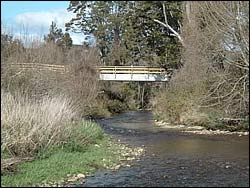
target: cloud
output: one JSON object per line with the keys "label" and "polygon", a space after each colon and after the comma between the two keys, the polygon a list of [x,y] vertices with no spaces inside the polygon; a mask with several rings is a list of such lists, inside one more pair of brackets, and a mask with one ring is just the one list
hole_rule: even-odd
{"label": "cloud", "polygon": [[[63,29],[63,32],[65,32],[65,23],[69,22],[74,16],[75,18],[74,14],[63,9],[56,9],[58,10],[49,11],[29,12],[24,13],[16,15],[14,19],[16,24],[16,27],[22,30],[22,32],[29,33],[33,35],[39,35],[37,36],[46,35],[48,32],[51,24],[53,20],[57,25],[57,27]],[[73,41],[73,44],[81,44],[84,40],[85,36],[82,34],[78,34],[69,32]],[[19,32],[14,32],[17,33]]]}
{"label": "cloud", "polygon": [[17,24],[21,24],[36,27],[45,27],[49,28],[49,25],[50,27],[52,21],[56,22],[58,26],[58,27],[63,28],[65,23],[71,20],[72,17],[74,17],[74,15],[66,10],[62,9],[57,9],[59,10],[48,11],[32,12],[28,12],[16,15],[14,19]]}

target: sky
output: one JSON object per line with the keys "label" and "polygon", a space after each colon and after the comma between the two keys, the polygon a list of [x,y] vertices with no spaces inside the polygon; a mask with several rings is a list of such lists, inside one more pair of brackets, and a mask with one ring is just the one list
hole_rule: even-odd
{"label": "sky", "polygon": [[[65,23],[71,20],[75,16],[72,12],[68,12],[67,9],[69,5],[69,1],[1,1],[1,23],[2,31],[13,35],[14,37],[23,39],[28,36],[29,39],[42,39],[44,35],[48,34],[50,25],[51,25],[52,21],[56,22],[57,26],[65,32]],[[71,37],[73,41],[73,44],[80,44],[84,41],[85,35],[77,33],[70,32]]]}

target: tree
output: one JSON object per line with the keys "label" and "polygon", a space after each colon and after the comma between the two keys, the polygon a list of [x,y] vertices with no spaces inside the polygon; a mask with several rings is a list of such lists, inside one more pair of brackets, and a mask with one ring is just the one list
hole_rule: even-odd
{"label": "tree", "polygon": [[[106,2],[80,1],[71,1],[68,10],[76,13],[76,17],[66,24],[67,30],[72,30],[76,32],[82,32],[86,34],[92,33],[97,39],[97,45],[101,51],[102,57],[105,61],[118,60],[123,64],[148,64],[154,65],[157,59],[159,65],[163,66],[167,64],[179,64],[180,48],[178,42],[171,34],[168,28],[165,28],[155,23],[154,19],[164,20],[162,13],[162,2],[150,1],[110,1]],[[181,13],[180,9],[181,3],[177,2],[166,2],[167,8],[167,15],[169,15],[169,21],[174,28],[178,30],[179,28],[179,21],[181,21]]]}
{"label": "tree", "polygon": [[[209,109],[214,108],[218,113],[219,109],[222,116],[249,117],[249,2],[245,1],[210,1],[208,2],[186,2],[186,18],[183,25],[184,29],[183,37],[185,45],[185,50],[182,57],[185,59],[185,65],[182,70],[187,72],[190,81],[185,85],[199,85],[195,82],[204,80],[205,86],[206,86],[205,93],[202,97],[201,107]],[[195,74],[191,74],[188,70],[191,71],[193,69]]]}
{"label": "tree", "polygon": [[73,42],[71,38],[69,33],[65,32],[67,33],[63,34],[62,29],[58,28],[57,27],[56,23],[52,21],[52,24],[50,25],[49,34],[46,36],[44,36],[44,40],[48,43],[51,42],[57,44],[57,45],[62,47],[63,48],[70,48],[72,46],[72,42]]}
{"label": "tree", "polygon": [[[164,2],[156,1],[136,1],[133,7],[127,15],[127,21],[126,32],[124,32],[124,42],[126,46],[129,50],[129,55],[132,59],[140,64],[144,63],[139,61],[143,60],[146,64],[153,65],[159,65],[163,67],[173,66],[180,63],[180,46],[176,38],[172,36],[168,28],[165,28],[155,23],[154,19],[163,20],[164,16],[162,14],[163,9],[162,4]],[[165,2],[167,9],[166,14],[169,15],[169,22],[176,30],[180,30],[180,24],[179,24],[182,19],[181,15],[182,13],[180,8],[182,4],[179,2]]]}
{"label": "tree", "polygon": [[124,19],[127,12],[132,2],[124,1],[71,1],[68,10],[76,13],[76,17],[72,19],[69,23],[66,23],[66,30],[71,30],[75,32],[82,32],[87,35],[93,34],[96,39],[96,44],[99,49],[101,53],[101,57],[106,63],[117,59],[120,60],[119,56],[121,45],[124,23],[126,20]]}
{"label": "tree", "polygon": [[6,34],[2,33],[4,34],[1,34],[1,60],[4,61],[9,57],[15,53],[17,53],[24,50],[24,46],[20,39],[14,39],[13,36]]}
{"label": "tree", "polygon": [[50,25],[49,34],[46,36],[44,36],[44,40],[47,42],[60,43],[62,39],[63,36],[62,29],[57,28],[56,23],[52,21],[52,24]]}
{"label": "tree", "polygon": [[66,32],[63,36],[63,38],[62,38],[66,48],[68,48],[72,47],[73,42],[71,38],[69,33]]}

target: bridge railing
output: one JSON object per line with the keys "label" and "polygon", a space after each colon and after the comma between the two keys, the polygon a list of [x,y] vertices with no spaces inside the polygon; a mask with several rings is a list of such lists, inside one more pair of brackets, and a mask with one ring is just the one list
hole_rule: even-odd
{"label": "bridge railing", "polygon": [[32,63],[16,63],[14,64],[5,64],[7,65],[2,64],[1,66],[4,66],[1,68],[16,68],[20,70],[27,70],[44,71],[53,71],[61,73],[64,73],[68,71],[66,66],[62,65],[48,64]]}
{"label": "bridge railing", "polygon": [[102,66],[100,67],[99,68],[99,72],[102,74],[165,74],[168,72],[163,68],[150,67],[140,66]]}
{"label": "bridge railing", "polygon": [[[172,71],[170,69],[166,70],[163,68],[152,67],[138,66],[99,66],[97,68],[100,74],[167,74]],[[63,73],[68,72],[70,67],[69,65],[61,65],[49,64],[29,63],[16,63],[14,64],[9,64],[7,65],[1,64],[2,69],[3,68],[8,67],[17,68],[20,70],[27,70],[46,71],[53,71]]]}

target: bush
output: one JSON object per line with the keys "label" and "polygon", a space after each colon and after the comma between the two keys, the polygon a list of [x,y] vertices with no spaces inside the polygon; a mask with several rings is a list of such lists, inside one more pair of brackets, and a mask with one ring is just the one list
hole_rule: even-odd
{"label": "bush", "polygon": [[70,134],[66,143],[64,143],[63,147],[70,151],[81,151],[85,149],[89,144],[93,144],[97,142],[97,140],[103,139],[104,133],[100,126],[97,124],[93,122],[88,121],[84,121],[79,123],[78,123],[72,127]]}
{"label": "bush", "polygon": [[[160,118],[173,120],[177,119],[184,120],[182,116],[192,115],[196,113],[197,117],[192,119],[190,117],[188,123],[203,124],[210,123],[210,121],[202,111],[219,111],[218,116],[222,117],[249,118],[249,63],[248,42],[244,41],[249,39],[249,29],[242,28],[249,28],[249,3],[227,2],[205,2],[207,3],[194,2],[185,4],[188,6],[183,6],[183,27],[182,38],[185,45],[182,50],[182,55],[183,65],[173,77],[170,82],[170,86],[162,94],[158,95],[160,99],[155,98],[155,114]],[[238,40],[234,41],[235,49],[227,48],[232,44],[228,40],[232,40],[238,35]],[[245,20],[241,22],[237,20],[239,12],[243,13],[240,19]],[[231,25],[235,24],[235,31],[231,33]],[[237,6],[237,9],[232,8]],[[221,127],[219,124],[217,127]]]}
{"label": "bush", "polygon": [[[198,111],[198,106],[200,99],[200,95],[201,91],[195,87],[189,88],[191,87],[182,87],[170,85],[167,89],[160,92],[155,96],[153,104],[153,112],[157,119],[159,119],[170,122],[175,123],[185,123],[186,117],[187,116],[191,114],[193,114]],[[198,84],[197,87],[199,87]]]}
{"label": "bush", "polygon": [[109,112],[114,113],[119,113],[125,110],[126,108],[127,110],[126,104],[125,104],[118,100],[109,100],[108,103],[107,109],[108,107]]}
{"label": "bush", "polygon": [[[87,50],[83,48],[72,48],[65,52],[56,45],[52,43],[47,44],[37,44],[37,46],[33,46],[17,53],[10,55],[5,61],[0,63],[2,68],[1,73],[1,87],[12,93],[18,90],[18,92],[29,96],[30,98],[38,100],[44,96],[50,96],[52,97],[56,95],[62,94],[69,98],[77,105],[78,105],[80,110],[80,115],[84,115],[87,106],[90,106],[95,100],[97,96],[98,82],[96,68],[99,62],[99,56],[97,51],[94,47]],[[26,63],[37,64],[63,65],[67,68],[68,72],[62,73],[49,70],[38,70],[34,68],[23,70],[16,66],[10,66],[10,64],[18,64]]]}

